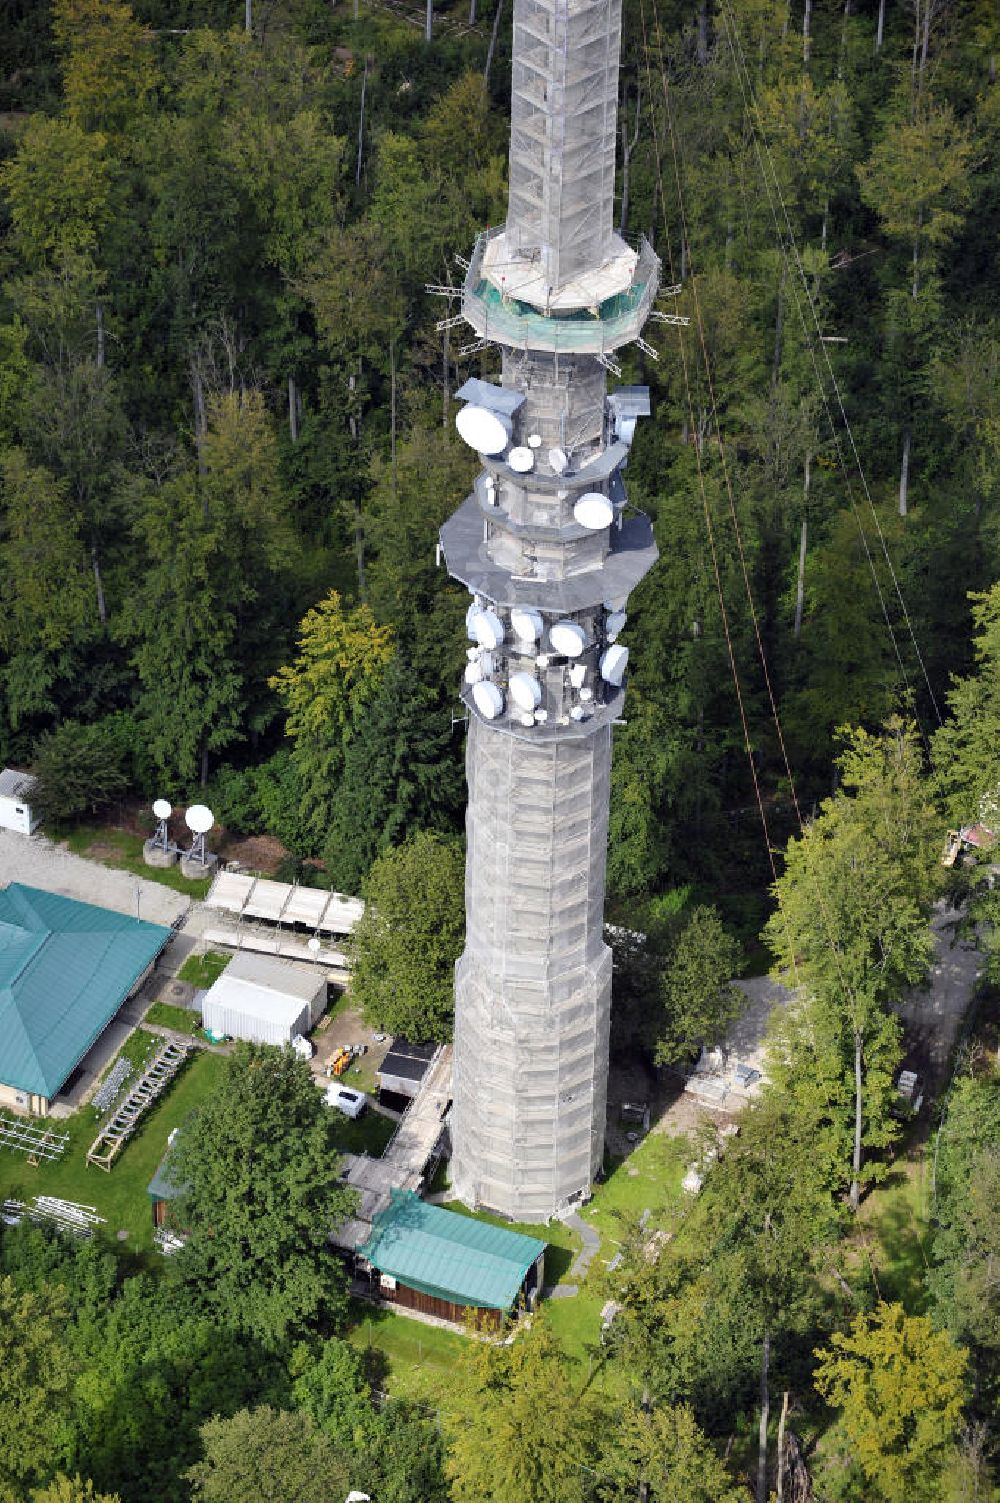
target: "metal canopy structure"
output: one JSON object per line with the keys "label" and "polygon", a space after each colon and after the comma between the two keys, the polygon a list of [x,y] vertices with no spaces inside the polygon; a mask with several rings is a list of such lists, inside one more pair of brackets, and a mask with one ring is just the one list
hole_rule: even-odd
{"label": "metal canopy structure", "polygon": [[346,934],[352,930],[364,912],[363,900],[327,890],[283,883],[245,873],[224,871],[218,874],[205,901],[207,907],[243,918],[290,926],[302,926],[316,933]]}
{"label": "metal canopy structure", "polygon": [[637,420],[649,411],[648,389],[630,386],[607,398],[613,351],[640,338],[659,286],[659,261],[647,241],[632,250],[612,229],[621,0],[514,0],[509,212],[506,224],[479,236],[462,291],[462,314],[481,340],[502,348],[502,385],[478,381],[460,389],[459,434],[479,452],[483,467],[473,491],[440,531],[447,567],[470,591],[468,662],[461,692],[469,717],[465,951],[456,967],[452,1177],[459,1198],[523,1221],[543,1222],[586,1197],[603,1157],[612,961],[602,935],[612,727],[622,712],[627,651],[619,642],[628,595],[657,560],[649,519],[627,510],[623,477]]}

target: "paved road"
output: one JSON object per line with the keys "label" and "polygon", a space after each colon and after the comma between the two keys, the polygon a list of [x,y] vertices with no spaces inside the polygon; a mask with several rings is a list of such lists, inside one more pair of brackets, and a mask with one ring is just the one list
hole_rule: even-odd
{"label": "paved road", "polygon": [[162,885],[78,856],[38,835],[29,838],[6,830],[0,830],[0,886],[20,882],[132,916],[136,916],[137,900],[140,918],[169,926],[190,907],[190,899]]}

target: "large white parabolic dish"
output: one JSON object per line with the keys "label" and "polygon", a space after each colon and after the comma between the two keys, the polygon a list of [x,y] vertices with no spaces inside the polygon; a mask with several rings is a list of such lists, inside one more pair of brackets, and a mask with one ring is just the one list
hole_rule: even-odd
{"label": "large white parabolic dish", "polygon": [[574,504],[574,518],[578,524],[592,531],[605,529],[613,521],[614,513],[611,503],[607,497],[599,492],[585,492]]}
{"label": "large white parabolic dish", "polygon": [[509,691],[512,699],[521,710],[532,714],[539,705],[541,700],[541,687],[538,681],[533,675],[523,672],[517,672],[512,675],[509,681]]}
{"label": "large white parabolic dish", "polygon": [[485,681],[474,685],[472,691],[475,707],[485,719],[492,720],[502,713],[504,702],[502,691],[494,683]]}
{"label": "large white parabolic dish", "polygon": [[207,834],[212,828],[215,822],[213,813],[206,805],[196,804],[186,809],[185,818],[186,825],[194,834],[199,835]]}
{"label": "large white parabolic dish", "polygon": [[519,641],[530,644],[539,640],[543,629],[543,619],[538,611],[526,608],[516,607],[511,611],[511,626],[516,637]]}
{"label": "large white parabolic dish", "polygon": [[152,805],[152,811],[157,819],[162,821],[170,818],[172,811],[172,805],[165,799],[161,798],[157,798]]}
{"label": "large white parabolic dish", "polygon": [[629,649],[619,644],[614,644],[605,651],[600,660],[600,672],[605,681],[616,687],[621,685],[623,677],[629,656]]}
{"label": "large white parabolic dish", "polygon": [[463,440],[472,448],[481,454],[494,455],[503,452],[509,445],[511,434],[511,424],[503,416],[475,404],[469,404],[456,415],[456,427]]}
{"label": "large white parabolic dish", "polygon": [[469,622],[469,629],[474,640],[484,649],[493,650],[502,644],[505,634],[503,625],[498,616],[491,610],[481,608]]}
{"label": "large white parabolic dish", "polygon": [[549,639],[554,652],[561,656],[577,657],[583,652],[586,642],[585,631],[576,622],[564,620],[555,623],[549,630]]}

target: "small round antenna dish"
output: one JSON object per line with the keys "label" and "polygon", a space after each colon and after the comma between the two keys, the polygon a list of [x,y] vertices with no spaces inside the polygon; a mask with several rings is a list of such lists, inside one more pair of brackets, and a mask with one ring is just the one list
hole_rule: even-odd
{"label": "small round antenna dish", "polygon": [[568,457],[565,451],[559,447],[553,447],[548,452],[548,458],[551,469],[557,474],[562,474],[568,467]]}
{"label": "small round antenna dish", "polygon": [[586,644],[586,636],[584,630],[578,623],[571,621],[558,621],[550,628],[549,639],[555,654],[567,657],[578,657],[583,651]]}
{"label": "small round antenna dish", "polygon": [[592,531],[602,530],[613,521],[614,513],[612,505],[608,498],[599,492],[587,492],[578,499],[574,506],[574,517],[578,524]]}
{"label": "small round antenna dish", "polygon": [[499,415],[482,406],[471,404],[463,408],[456,416],[456,427],[463,440],[472,448],[481,454],[492,455],[502,453],[510,444],[511,430],[509,422]]}
{"label": "small round antenna dish", "polygon": [[501,691],[493,682],[482,682],[475,685],[472,692],[475,707],[485,719],[492,720],[501,714],[504,704],[504,699]]}
{"label": "small round antenna dish", "polygon": [[522,672],[517,672],[512,675],[509,681],[509,692],[514,703],[523,711],[533,715],[540,703],[542,695],[541,687],[537,679],[530,674]]}
{"label": "small round antenna dish", "polygon": [[528,473],[534,466],[534,453],[528,446],[518,446],[511,449],[508,455],[508,463],[511,469],[518,473]]}
{"label": "small round antenna dish", "polygon": [[464,674],[465,684],[472,685],[479,683],[483,678],[483,670],[478,661],[474,661],[467,664]]}
{"label": "small round antenna dish", "polygon": [[307,942],[307,949],[314,955],[319,953],[321,948],[321,942],[317,935],[313,935]]}
{"label": "small round antenna dish", "polygon": [[537,433],[533,433],[528,436],[527,443],[532,450],[535,450],[541,447],[542,441],[541,435]]}
{"label": "small round antenna dish", "polygon": [[543,621],[540,613],[535,610],[515,607],[511,613],[511,624],[515,637],[520,641],[528,644],[535,642],[540,638],[543,627]]}
{"label": "small round antenna dish", "polygon": [[607,618],[606,623],[606,630],[609,640],[613,641],[622,630],[626,623],[626,613],[622,610],[612,612]]}
{"label": "small round antenna dish", "polygon": [[629,656],[629,649],[619,644],[614,644],[605,651],[600,660],[600,670],[602,678],[607,682],[616,687],[621,685]]}
{"label": "small round antenna dish", "polygon": [[158,820],[165,820],[169,819],[172,813],[172,805],[165,799],[159,798],[154,801],[152,807],[152,811]]}
{"label": "small round antenna dish", "polygon": [[211,810],[205,805],[197,804],[188,808],[185,814],[185,821],[190,831],[196,835],[205,835],[211,830],[214,824],[214,816]]}

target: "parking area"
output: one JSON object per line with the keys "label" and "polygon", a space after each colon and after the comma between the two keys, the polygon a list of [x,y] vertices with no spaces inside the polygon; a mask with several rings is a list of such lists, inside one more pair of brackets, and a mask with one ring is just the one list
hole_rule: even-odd
{"label": "parking area", "polygon": [[28,837],[0,829],[0,886],[18,882],[159,924],[170,926],[190,909],[191,899],[161,884],[138,877],[127,871],[112,868],[74,854],[39,835]]}

